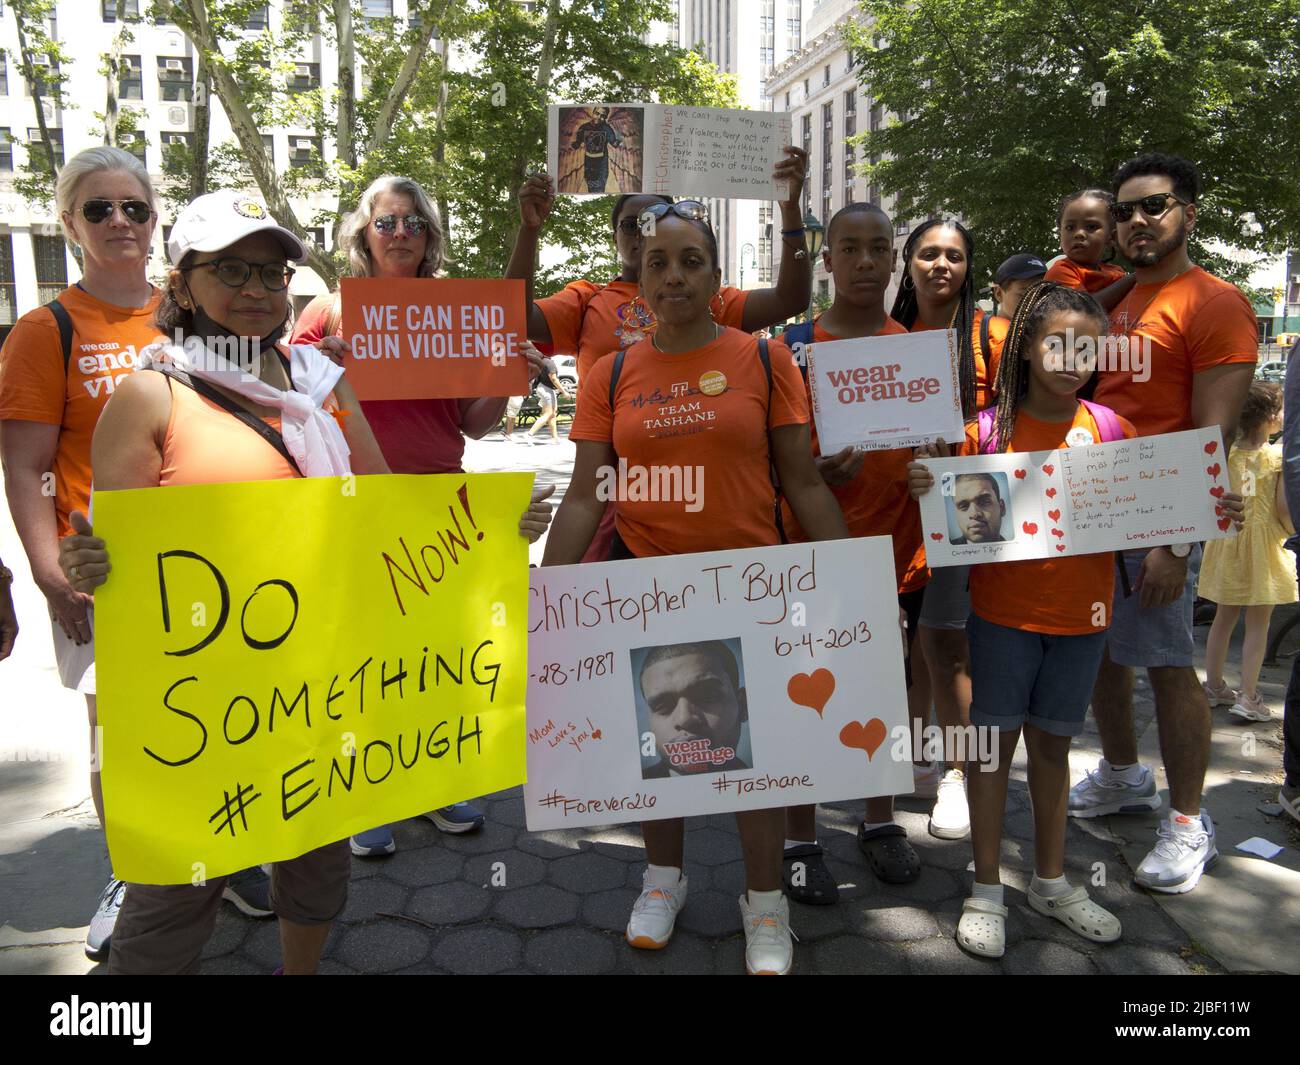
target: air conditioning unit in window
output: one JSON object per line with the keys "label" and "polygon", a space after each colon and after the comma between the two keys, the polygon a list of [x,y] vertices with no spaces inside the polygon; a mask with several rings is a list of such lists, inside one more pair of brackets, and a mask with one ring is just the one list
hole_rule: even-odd
{"label": "air conditioning unit in window", "polygon": [[294,146],[297,151],[309,152],[313,150],[314,146],[310,139],[294,139]]}
{"label": "air conditioning unit in window", "polygon": [[178,59],[165,59],[165,68],[169,71],[174,71],[183,72],[184,68],[183,60]]}
{"label": "air conditioning unit in window", "polygon": [[42,100],[42,110],[47,121],[53,119],[55,115],[55,105],[49,100]]}
{"label": "air conditioning unit in window", "polygon": [[296,65],[296,72],[298,77],[310,77],[312,72],[310,64],[301,63]]}

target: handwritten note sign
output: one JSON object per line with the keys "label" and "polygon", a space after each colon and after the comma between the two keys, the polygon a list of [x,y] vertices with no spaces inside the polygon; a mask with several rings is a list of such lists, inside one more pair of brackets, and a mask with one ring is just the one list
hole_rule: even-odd
{"label": "handwritten note sign", "polygon": [[1126,550],[1222,538],[1232,535],[1229,519],[1215,512],[1217,501],[1229,484],[1219,429],[1209,428],[1050,451],[988,455],[925,461],[935,477],[935,487],[920,500],[928,563],[931,567]]}
{"label": "handwritten note sign", "polygon": [[914,446],[938,438],[956,442],[964,436],[957,368],[946,330],[854,339],[818,342],[805,347],[816,428],[822,454],[830,454],[852,445],[866,451]]}
{"label": "handwritten note sign", "polygon": [[527,545],[516,529],[530,494],[531,474],[319,478],[94,493],[95,526],[112,551],[113,575],[97,594],[97,663],[107,837],[116,874],[133,883],[180,884],[296,856],[321,845],[452,802],[516,785],[523,780]]}
{"label": "handwritten note sign", "polygon": [[530,592],[526,816],[530,830],[655,819],[899,793],[911,786],[911,747],[895,740],[908,721],[890,539],[876,537],[749,550],[719,552],[533,570]]}
{"label": "handwritten note sign", "polygon": [[525,395],[530,372],[520,346],[527,338],[523,280],[346,278],[341,283],[343,336],[353,348],[345,370],[360,400],[375,400]]}
{"label": "handwritten note sign", "polygon": [[774,183],[770,175],[791,140],[791,117],[784,113],[652,104],[604,104],[552,105],[548,110],[548,165],[559,193],[581,195],[647,193],[666,195],[772,200],[786,198],[786,182]]}

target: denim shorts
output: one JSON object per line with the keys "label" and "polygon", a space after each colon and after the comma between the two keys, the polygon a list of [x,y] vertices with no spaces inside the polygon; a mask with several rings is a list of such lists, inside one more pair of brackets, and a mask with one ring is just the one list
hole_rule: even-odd
{"label": "denim shorts", "polygon": [[[1126,599],[1119,576],[1116,572],[1112,620],[1108,633],[1108,650],[1111,661],[1118,665],[1132,667],[1192,667],[1194,662],[1193,617],[1196,590],[1201,561],[1201,547],[1196,545],[1188,557],[1186,582],[1181,597],[1166,607],[1140,609],[1139,594],[1135,589]],[[1135,584],[1146,551],[1136,551],[1121,554],[1131,587]]]}
{"label": "denim shorts", "polygon": [[971,610],[971,602],[968,583],[970,566],[948,566],[931,570],[931,578],[925,586],[919,624],[934,629],[964,629]]}
{"label": "denim shorts", "polygon": [[1078,635],[1055,635],[1010,628],[983,619],[971,613],[966,628],[970,645],[973,695],[969,717],[973,725],[1012,731],[1027,723],[1047,733],[1059,736],[1076,736],[1082,731],[1105,644],[1106,630]]}

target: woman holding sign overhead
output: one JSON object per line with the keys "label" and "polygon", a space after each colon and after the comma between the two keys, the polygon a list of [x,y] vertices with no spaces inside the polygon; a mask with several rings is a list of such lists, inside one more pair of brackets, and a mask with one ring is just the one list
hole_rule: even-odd
{"label": "woman holding sign overhead", "polygon": [[[788,358],[769,357],[765,346],[744,332],[718,324],[710,313],[720,282],[716,239],[701,204],[652,203],[640,218],[647,230],[638,267],[639,291],[657,325],[654,335],[591,367],[570,437],[578,443],[573,476],[545,550],[544,565],[579,563],[599,528],[606,506],[597,488],[602,472],[626,462],[628,469],[696,465],[696,482],[705,485],[701,513],[687,513],[685,502],[619,500],[613,558],[632,558],[778,545],[770,468],[775,465],[790,506],[811,539],[843,538],[849,535],[838,506],[813,465],[804,388],[798,370]],[[780,888],[785,811],[778,809],[736,813],[746,861],[747,894],[739,900],[746,936],[746,966],[750,973],[787,973],[793,960],[788,904]],[[630,945],[653,950],[666,946],[686,896],[687,878],[682,875],[684,820],[670,819],[642,823],[649,864],[625,934]],[[637,401],[657,389],[664,395],[682,395],[682,406],[703,414],[701,432],[686,438],[648,422]],[[686,392],[673,386],[690,381]]]}
{"label": "woman holding sign overhead", "polygon": [[[443,261],[443,232],[436,207],[417,181],[386,174],[374,180],[361,195],[357,208],[343,220],[339,233],[340,244],[347,255],[351,277],[399,278],[436,278]],[[414,474],[461,472],[466,436],[479,439],[501,422],[509,397],[453,399],[412,399],[365,401],[362,407],[392,472]],[[341,298],[335,293],[315,299],[300,316],[292,338],[295,343],[313,343],[341,333]],[[444,832],[460,834],[477,830],[485,821],[481,812],[468,802],[430,811],[425,816]],[[396,845],[391,826],[381,826],[351,838],[353,854],[374,858],[395,853]],[[533,377],[543,371],[542,356],[529,344],[523,345]]]}

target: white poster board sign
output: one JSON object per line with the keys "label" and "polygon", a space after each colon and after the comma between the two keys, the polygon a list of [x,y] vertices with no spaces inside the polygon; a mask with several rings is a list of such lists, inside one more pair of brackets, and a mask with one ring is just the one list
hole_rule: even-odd
{"label": "white poster board sign", "polygon": [[1229,487],[1220,431],[1215,427],[1065,449],[926,460],[936,484],[920,501],[928,565],[935,567],[1126,550],[1223,538],[1232,535],[1230,519],[1216,512],[1217,500]]}
{"label": "white poster board sign", "polygon": [[639,103],[552,104],[548,109],[548,166],[559,194],[588,195],[651,193],[676,196],[782,200],[787,196],[786,182],[774,183],[771,174],[791,141],[791,117],[785,113]]}
{"label": "white poster board sign", "polygon": [[908,717],[890,538],[874,537],[539,569],[531,573],[525,808],[529,830],[627,822],[905,793],[912,787]]}
{"label": "white poster board sign", "polygon": [[872,450],[912,447],[939,437],[952,444],[962,440],[964,433],[957,362],[948,329],[813,343],[806,346],[813,412],[822,454],[829,455],[849,446]]}

